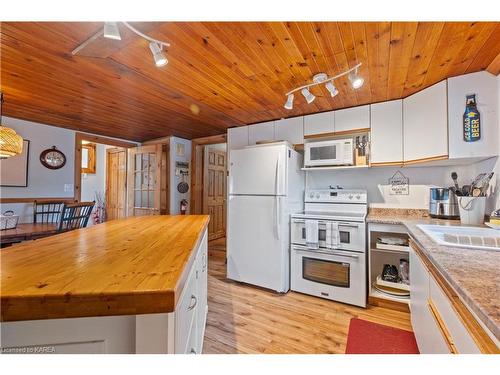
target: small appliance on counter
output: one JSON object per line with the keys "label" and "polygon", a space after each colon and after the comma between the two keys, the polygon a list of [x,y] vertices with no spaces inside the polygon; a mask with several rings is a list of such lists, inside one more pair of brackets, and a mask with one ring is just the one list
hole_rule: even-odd
{"label": "small appliance on counter", "polygon": [[430,188],[429,215],[434,218],[451,219],[457,219],[460,217],[457,196],[451,188]]}

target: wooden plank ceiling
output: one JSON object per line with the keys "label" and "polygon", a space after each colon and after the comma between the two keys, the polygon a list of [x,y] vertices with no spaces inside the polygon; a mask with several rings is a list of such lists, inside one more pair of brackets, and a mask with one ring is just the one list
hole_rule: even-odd
{"label": "wooden plank ceiling", "polygon": [[[411,23],[315,22],[230,23],[167,22],[163,23],[133,23],[136,27],[157,38],[172,43],[167,53],[169,64],[161,68],[154,67],[147,41],[130,33],[121,24],[122,42],[100,38],[76,56],[72,56],[71,51],[101,28],[103,23],[1,23],[1,89],[5,94],[4,115],[78,130],[139,141],[170,135],[193,138],[223,133],[229,127],[394,99],[404,97],[448,77],[486,69],[497,76],[500,70],[500,23],[466,22],[415,22]],[[323,71],[331,76],[359,62],[363,63],[360,72],[366,80],[364,86],[355,92],[345,77],[336,81],[340,94],[332,99],[321,86],[311,90],[318,98],[309,106],[298,94],[292,111],[283,109],[286,91],[311,81],[312,75]]]}

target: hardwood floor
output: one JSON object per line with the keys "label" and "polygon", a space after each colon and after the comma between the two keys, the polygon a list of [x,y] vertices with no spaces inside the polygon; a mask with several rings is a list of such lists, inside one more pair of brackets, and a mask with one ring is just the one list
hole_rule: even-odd
{"label": "hardwood floor", "polygon": [[225,238],[209,242],[208,303],[209,307],[203,353],[270,353],[344,353],[350,319],[355,317],[402,329],[411,330],[410,317],[408,313],[372,306],[364,309],[293,292],[281,295],[262,289],[234,282],[226,279],[225,251]]}

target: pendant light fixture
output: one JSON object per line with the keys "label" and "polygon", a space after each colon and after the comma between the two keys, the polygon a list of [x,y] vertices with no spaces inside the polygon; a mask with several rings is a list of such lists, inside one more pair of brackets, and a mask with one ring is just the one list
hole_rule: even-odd
{"label": "pendant light fixture", "polygon": [[3,93],[0,93],[0,159],[5,159],[22,153],[23,147],[23,139],[12,129],[2,125],[1,123],[2,117]]}
{"label": "pendant light fixture", "polygon": [[[136,34],[145,39],[149,41],[149,47],[152,54],[156,66],[159,67],[165,66],[168,62],[168,60],[163,52],[163,48],[171,47],[169,43],[153,38],[145,34],[138,30],[127,22],[122,22],[127,28]],[[105,22],[103,32],[103,36],[106,38],[116,40],[121,40],[121,37],[118,26],[116,22]]]}
{"label": "pendant light fixture", "polygon": [[294,89],[286,93],[287,99],[284,108],[289,110],[293,109],[293,98],[294,92],[300,91],[306,100],[308,104],[312,103],[316,97],[310,92],[309,88],[322,84],[324,84],[326,89],[327,89],[332,97],[338,96],[339,92],[333,82],[334,80],[343,76],[347,75],[354,89],[358,89],[364,84],[364,80],[358,73],[358,68],[363,64],[359,63],[353,67],[333,77],[329,77],[324,73],[318,73],[313,78],[313,83],[307,84]]}

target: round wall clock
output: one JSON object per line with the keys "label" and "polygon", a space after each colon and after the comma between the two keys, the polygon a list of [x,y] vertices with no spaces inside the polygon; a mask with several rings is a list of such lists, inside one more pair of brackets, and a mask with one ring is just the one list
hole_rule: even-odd
{"label": "round wall clock", "polygon": [[45,149],[40,155],[40,160],[42,164],[47,168],[52,169],[59,169],[64,166],[66,162],[66,158],[63,152],[56,149],[56,146],[54,146],[50,149]]}

